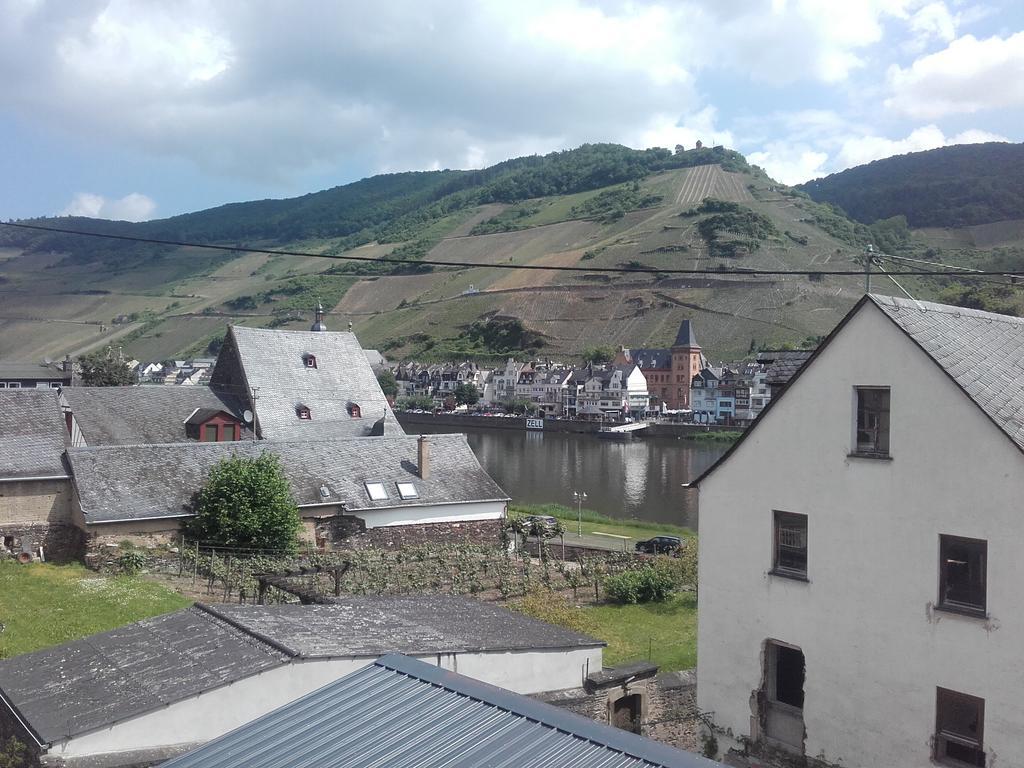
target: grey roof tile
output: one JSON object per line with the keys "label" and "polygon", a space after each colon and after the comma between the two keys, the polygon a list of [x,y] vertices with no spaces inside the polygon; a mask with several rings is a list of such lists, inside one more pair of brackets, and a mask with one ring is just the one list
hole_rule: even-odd
{"label": "grey roof tile", "polygon": [[[353,333],[276,330],[232,326],[230,330],[249,387],[258,388],[255,411],[262,437],[269,439],[326,439],[370,435],[375,422],[385,417],[385,434],[404,434],[385,397],[358,341]],[[296,408],[301,403],[310,409],[312,419],[304,420],[297,418]],[[361,418],[353,418],[346,409],[349,404],[359,405]],[[303,354],[315,355],[316,368],[305,367]],[[224,387],[216,371],[212,380],[215,387]],[[248,395],[234,384],[236,396]],[[225,354],[231,354],[231,347],[226,345]]]}
{"label": "grey roof tile", "polygon": [[457,652],[600,647],[601,641],[464,597],[438,596],[410,597],[342,597],[330,605],[238,605],[196,606],[47,649],[0,661],[0,691],[43,742],[88,732],[285,664],[293,658],[372,657],[397,650],[418,655]]}
{"label": "grey roof tile", "polygon": [[673,347],[684,347],[699,348],[692,325],[691,320],[687,319],[681,322]]}
{"label": "grey roof tile", "polygon": [[970,309],[891,297],[872,295],[871,300],[880,309],[929,355],[1020,448],[1024,451],[1024,319]]}
{"label": "grey roof tile", "polygon": [[[508,496],[482,468],[462,434],[430,435],[431,469],[428,481],[418,477],[418,437],[407,436],[321,441],[276,441],[89,447],[68,449],[68,455],[86,523],[189,515],[191,497],[204,483],[211,468],[221,459],[232,455],[255,456],[267,451],[279,456],[298,506],[338,503],[348,511],[489,500],[506,500]],[[370,501],[364,482],[384,482],[389,499]],[[395,482],[413,482],[419,497],[407,500],[400,499]],[[320,485],[326,485],[331,495],[321,496]]]}
{"label": "grey roof tile", "polygon": [[287,765],[293,768],[367,768],[386,765],[390,768],[481,768],[500,765],[527,768],[709,768],[719,764],[505,690],[399,655],[389,655],[166,764],[164,768],[241,768],[256,765]]}
{"label": "grey roof tile", "polygon": [[181,386],[143,385],[124,387],[67,387],[62,390],[62,396],[70,408],[88,445],[120,445],[186,442],[185,422],[196,409],[223,410],[241,419],[241,402],[235,397],[221,395],[204,386]]}
{"label": "grey roof tile", "polygon": [[68,477],[61,457],[68,439],[67,429],[61,411],[56,390],[30,389],[0,389],[0,479],[14,479],[30,477]]}
{"label": "grey roof tile", "polygon": [[124,718],[152,710],[287,662],[287,655],[195,607],[178,612],[152,618],[66,644],[0,661],[0,690],[43,743],[101,728]]}
{"label": "grey roof tile", "polygon": [[302,657],[376,657],[385,652],[415,654],[551,648],[594,647],[604,645],[602,641],[469,598],[442,596],[346,596],[325,605],[282,605],[276,606],[228,605],[216,606],[215,610],[240,626],[289,648]]}

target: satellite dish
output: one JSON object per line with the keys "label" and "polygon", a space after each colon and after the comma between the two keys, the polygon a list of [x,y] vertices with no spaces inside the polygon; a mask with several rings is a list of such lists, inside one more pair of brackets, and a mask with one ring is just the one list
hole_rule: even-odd
{"label": "satellite dish", "polygon": [[246,409],[242,414],[243,420],[247,423],[252,423],[253,419],[253,414],[251,410]]}

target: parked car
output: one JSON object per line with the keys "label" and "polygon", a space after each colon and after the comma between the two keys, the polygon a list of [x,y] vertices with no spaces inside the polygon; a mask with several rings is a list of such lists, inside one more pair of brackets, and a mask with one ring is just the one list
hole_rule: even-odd
{"label": "parked car", "polygon": [[546,538],[552,536],[558,527],[558,521],[555,517],[546,515],[530,515],[523,518],[528,535]]}
{"label": "parked car", "polygon": [[681,546],[681,539],[678,537],[662,535],[646,540],[637,542],[634,549],[638,552],[649,554],[673,554],[677,553]]}

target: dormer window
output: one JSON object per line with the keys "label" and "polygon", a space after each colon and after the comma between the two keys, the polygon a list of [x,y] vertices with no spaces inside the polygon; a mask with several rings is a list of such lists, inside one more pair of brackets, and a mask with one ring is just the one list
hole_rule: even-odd
{"label": "dormer window", "polygon": [[351,402],[347,404],[346,409],[349,416],[353,418],[361,418],[361,409],[359,405]]}
{"label": "dormer window", "polygon": [[305,368],[317,368],[317,361],[316,356],[310,353],[305,353],[302,358],[303,362]]}
{"label": "dormer window", "polygon": [[297,417],[301,420],[311,420],[311,413],[309,407],[301,404],[296,407],[296,413]]}

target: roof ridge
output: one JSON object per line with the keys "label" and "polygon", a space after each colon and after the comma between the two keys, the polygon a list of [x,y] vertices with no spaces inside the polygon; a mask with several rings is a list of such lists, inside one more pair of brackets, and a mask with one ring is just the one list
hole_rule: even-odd
{"label": "roof ridge", "polygon": [[878,306],[888,305],[895,308],[949,315],[955,317],[968,317],[996,322],[1002,322],[1011,325],[1019,325],[1024,326],[1024,318],[972,308],[949,305],[928,301],[913,301],[893,296],[883,296],[875,294],[868,294],[869,298]]}
{"label": "roof ridge", "polygon": [[196,613],[205,614],[204,618],[211,618],[223,623],[246,636],[292,658],[301,657],[301,653],[281,642],[248,627],[237,620],[226,615],[212,606],[202,602],[196,602],[189,609]]}

